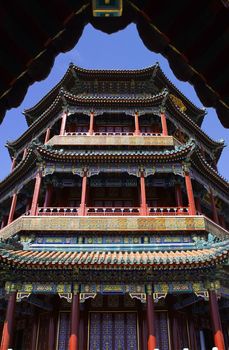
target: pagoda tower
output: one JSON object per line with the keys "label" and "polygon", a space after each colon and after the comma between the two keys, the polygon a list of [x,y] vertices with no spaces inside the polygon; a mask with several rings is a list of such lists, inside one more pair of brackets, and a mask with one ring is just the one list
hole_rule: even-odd
{"label": "pagoda tower", "polygon": [[215,346],[220,350],[229,348],[228,308],[229,286],[227,277],[229,248],[229,183],[217,172],[217,162],[225,145],[223,141],[214,141],[200,129],[206,111],[197,107],[176,88],[164,74],[158,64],[142,70],[86,70],[71,64],[64,77],[39,103],[24,112],[28,127],[27,131],[16,140],[7,144],[12,163],[11,173],[0,183],[1,223],[0,261],[1,265],[0,296],[1,316],[0,320],[1,350],[137,350],[180,350],[184,348],[195,350],[208,350]]}

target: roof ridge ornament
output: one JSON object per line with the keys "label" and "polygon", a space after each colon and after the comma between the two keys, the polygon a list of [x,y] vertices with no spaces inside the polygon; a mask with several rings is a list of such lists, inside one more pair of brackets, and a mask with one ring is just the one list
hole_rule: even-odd
{"label": "roof ridge ornament", "polygon": [[181,99],[176,96],[177,95],[171,94],[169,96],[172,101],[180,111],[184,112],[188,109],[187,108]]}

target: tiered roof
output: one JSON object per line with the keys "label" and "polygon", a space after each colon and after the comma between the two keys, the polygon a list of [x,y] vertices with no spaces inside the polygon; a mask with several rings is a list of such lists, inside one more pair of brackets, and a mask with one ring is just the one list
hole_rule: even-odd
{"label": "tiered roof", "polygon": [[[162,103],[177,121],[187,128],[192,135],[196,135],[206,146],[208,148],[214,152],[217,159],[219,158],[225,143],[222,141],[215,141],[202,131],[196,122],[187,113],[178,108],[173,99],[169,94],[166,88],[159,93],[148,96],[143,95],[131,95],[127,96],[111,95],[104,96],[92,94],[83,94],[82,91],[78,94],[74,94],[60,88],[60,82],[53,90],[53,91],[46,95],[36,106],[31,109],[26,111],[25,115],[32,117],[33,121],[29,129],[16,140],[7,143],[11,156],[23,148],[35,135],[40,133],[42,129],[44,129],[52,122],[57,118],[59,113],[63,110],[63,105],[82,107],[86,107],[90,109],[99,108],[107,108],[114,107],[121,110],[126,108],[153,107],[160,107]],[[109,77],[109,72],[108,74],[103,73],[104,79]],[[119,77],[119,71],[111,72]],[[206,113],[202,110],[198,110],[203,115]],[[131,71],[126,71],[129,75]],[[183,94],[180,98],[184,99]],[[67,77],[62,79],[63,80],[67,79]],[[194,109],[193,105],[190,106]],[[66,73],[67,75],[71,73]],[[111,71],[103,71],[107,72]]]}
{"label": "tiered roof", "polygon": [[138,251],[134,252],[128,251],[121,251],[117,252],[109,251],[92,251],[80,252],[46,251],[6,250],[4,249],[0,250],[0,264],[8,265],[17,269],[29,268],[38,269],[74,269],[75,267],[86,268],[123,268],[127,267],[137,269],[143,269],[151,267],[155,270],[171,269],[170,270],[211,267],[223,262],[229,257],[229,252],[228,248],[229,240],[220,243],[214,244],[211,248],[191,250],[171,251]]}
{"label": "tiered roof", "polygon": [[[224,144],[210,139],[200,128],[205,112],[194,105],[168,80],[158,65],[140,70],[111,70],[101,71],[84,69],[71,65],[63,78],[43,99],[32,108],[25,111],[25,115],[30,128],[17,140],[8,144],[11,155],[26,146],[27,154],[14,169],[14,171],[0,183],[0,202],[2,202],[34,177],[38,167],[42,170],[56,164],[62,163],[58,171],[66,166],[71,171],[72,164],[80,168],[92,164],[123,163],[136,165],[137,169],[147,164],[153,167],[157,164],[162,164],[163,169],[168,163],[177,164],[181,172],[183,163],[191,163],[191,170],[200,174],[214,185],[223,198],[228,198],[229,183],[218,174],[205,160],[199,152],[199,141],[219,157]],[[42,246],[43,251],[28,245],[23,251],[21,247],[14,249],[7,247],[0,248],[0,265],[15,270],[73,270],[77,268],[82,269],[114,269],[143,270],[151,269],[155,271],[165,270],[170,271],[211,269],[224,264],[229,255],[228,244],[228,232],[222,228],[223,235],[217,238],[218,243],[198,245],[192,240],[192,246],[183,245],[177,248],[171,246],[153,248],[143,244],[133,250],[120,247],[120,251],[108,250],[100,247],[96,250],[87,247],[83,249],[74,247],[67,251],[60,247],[53,249]],[[107,111],[112,107],[116,110],[130,110],[134,112],[139,108],[147,110],[155,106],[159,112],[164,107],[177,124],[186,128],[195,139],[190,138],[187,143],[176,146],[172,149],[158,149],[150,147],[140,147],[136,144],[129,147],[122,146],[98,147],[91,145],[87,149],[83,146],[60,148],[46,144],[42,144],[37,140],[39,135],[45,131],[50,124],[56,122],[64,108],[69,111],[72,106],[77,106],[82,114],[84,110],[90,111],[91,109]],[[113,93],[102,94],[83,90],[83,82],[89,80],[93,82],[114,81],[138,81],[149,83],[145,91],[131,94]],[[8,236],[15,235],[16,231],[13,225],[18,223],[20,232],[31,232],[32,226],[27,215],[10,224],[12,229]],[[212,226],[191,226],[188,222],[184,229],[189,231],[191,238],[191,230],[209,232]],[[45,229],[48,236],[48,223],[56,219],[46,216],[47,224],[41,225],[41,230]],[[185,102],[186,111],[178,105],[176,98]],[[168,217],[169,223],[165,231],[170,231],[175,228]],[[28,230],[19,222],[28,218]],[[51,231],[60,230],[60,224],[57,229],[51,226]],[[34,226],[35,233],[39,231],[38,227]],[[35,221],[40,218],[31,216]],[[177,225],[177,231],[183,226]],[[152,230],[151,222],[148,230]],[[138,227],[143,230],[142,224]]]}
{"label": "tiered roof", "polygon": [[166,76],[162,71],[158,63],[152,66],[143,69],[129,70],[94,70],[81,68],[71,63],[66,73],[59,83],[33,107],[24,111],[29,126],[40,114],[42,114],[50,104],[52,104],[55,99],[58,95],[61,88],[62,88],[68,91],[73,86],[76,81],[80,83],[86,80],[101,81],[119,81],[132,80],[137,81],[142,80],[146,81],[152,79],[155,86],[157,86],[159,91],[167,88],[171,94],[174,94],[186,103],[186,107],[193,119],[201,123],[205,114],[205,109],[198,108],[177,89]]}
{"label": "tiered roof", "polygon": [[19,179],[23,178],[31,172],[36,170],[36,163],[44,162],[63,163],[75,163],[76,161],[80,164],[88,164],[88,162],[103,162],[107,163],[114,162],[134,162],[140,165],[144,162],[161,163],[186,161],[188,159],[192,164],[195,169],[221,190],[228,196],[229,186],[229,182],[225,179],[213,168],[207,163],[198,150],[196,146],[195,141],[192,139],[185,144],[175,147],[175,149],[156,150],[150,149],[143,149],[139,150],[135,147],[132,149],[127,149],[124,147],[117,150],[115,148],[109,149],[77,149],[71,150],[57,149],[53,146],[34,142],[30,144],[27,155],[16,167],[13,172],[6,177],[0,184],[0,202],[11,186],[17,185]]}

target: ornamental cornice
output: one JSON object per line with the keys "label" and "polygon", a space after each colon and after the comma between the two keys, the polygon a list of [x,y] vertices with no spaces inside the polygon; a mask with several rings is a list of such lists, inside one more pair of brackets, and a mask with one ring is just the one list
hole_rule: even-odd
{"label": "ornamental cornice", "polygon": [[[19,282],[7,280],[4,286],[0,290],[0,298],[6,298],[7,295],[12,292],[17,292],[17,303],[31,296],[35,302],[35,295],[39,293],[51,295],[56,294],[70,302],[72,299],[72,295],[79,293],[80,301],[82,303],[91,298],[94,299],[96,295],[114,293],[118,295],[123,295],[128,293],[132,298],[136,298],[145,303],[147,294],[153,297],[155,302],[169,294],[176,294],[180,292],[191,294],[195,293],[196,295],[208,300],[208,291],[213,290],[217,292],[217,296],[219,297],[227,294],[229,290],[221,286],[221,281],[217,280],[211,281],[198,279],[195,281],[186,279],[182,281],[173,280],[169,282],[156,282],[153,286],[149,283],[134,284],[126,283],[114,284],[96,283],[94,280],[86,284],[84,283],[68,281],[61,283],[57,281],[55,282],[43,282],[39,280],[35,282],[29,278],[24,282]],[[39,305],[45,307],[48,311],[52,310],[51,305],[38,300],[36,301]],[[179,302],[174,305],[176,309],[182,308],[182,303]]]}
{"label": "ornamental cornice", "polygon": [[[88,163],[86,167],[87,171],[87,176],[90,177],[97,175],[101,173],[122,173],[126,172],[130,175],[133,175],[139,177],[142,171],[144,172],[144,176],[147,177],[156,173],[172,173],[175,175],[183,176],[182,164],[177,163],[173,163],[159,164],[151,165],[146,163],[139,165],[125,163],[115,164],[109,164],[103,163],[105,164]],[[67,163],[64,166],[60,163],[46,163],[44,167],[42,175],[45,176],[60,172],[64,172],[64,173],[68,172],[78,176],[82,177],[84,173],[85,166],[83,166],[80,162],[78,166]]]}
{"label": "ornamental cornice", "polygon": [[202,231],[211,232],[212,234],[220,239],[224,240],[229,238],[229,232],[225,229],[216,224],[208,218],[202,215],[192,216],[180,216],[143,216],[145,217],[135,216],[128,217],[122,216],[102,216],[98,217],[88,216],[52,216],[52,220],[50,220],[50,216],[22,216],[15,220],[9,225],[3,228],[0,233],[0,237],[3,239],[7,239],[16,234],[23,231],[24,233],[33,231],[38,233],[44,231],[44,227],[47,232],[67,232],[99,231],[104,232],[108,231],[139,232],[163,232],[172,231],[176,232],[189,231]]}

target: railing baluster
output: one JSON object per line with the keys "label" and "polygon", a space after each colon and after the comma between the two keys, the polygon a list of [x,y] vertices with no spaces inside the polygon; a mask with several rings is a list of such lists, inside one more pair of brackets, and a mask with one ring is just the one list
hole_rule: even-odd
{"label": "railing baluster", "polygon": [[[140,215],[140,207],[87,207],[86,210],[87,215],[92,216],[133,216]],[[48,215],[58,216],[79,215],[79,208],[73,207],[37,207],[37,216]],[[150,216],[155,216],[160,215],[164,216],[169,215],[169,216],[176,215],[189,215],[188,207],[149,207],[148,212]],[[29,211],[24,215],[30,215]]]}

